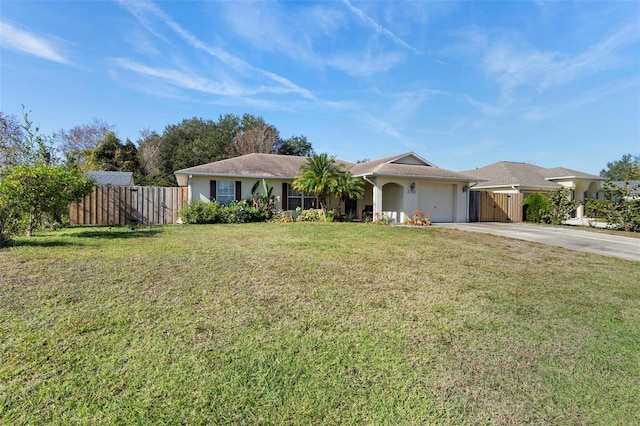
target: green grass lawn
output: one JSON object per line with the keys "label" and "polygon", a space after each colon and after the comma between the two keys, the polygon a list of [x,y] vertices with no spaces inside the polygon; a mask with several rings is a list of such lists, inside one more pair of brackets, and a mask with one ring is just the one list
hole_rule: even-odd
{"label": "green grass lawn", "polygon": [[169,227],[137,230],[97,228],[77,228],[18,240],[16,246],[0,251],[0,424],[576,424],[640,424],[640,263],[481,234],[438,228],[383,227],[374,225],[297,223]]}

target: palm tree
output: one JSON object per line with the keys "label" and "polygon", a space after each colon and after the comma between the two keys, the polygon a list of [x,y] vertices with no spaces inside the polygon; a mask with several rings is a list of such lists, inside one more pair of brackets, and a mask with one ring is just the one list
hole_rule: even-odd
{"label": "palm tree", "polygon": [[354,177],[348,172],[344,172],[340,179],[336,195],[340,198],[345,201],[349,199],[361,199],[364,195],[364,182],[362,178],[358,178]]}
{"label": "palm tree", "polygon": [[353,178],[350,173],[342,169],[342,165],[336,162],[335,156],[330,156],[325,153],[309,156],[306,163],[300,168],[298,176],[292,183],[294,189],[299,192],[310,193],[314,194],[318,198],[324,217],[327,199],[331,196],[336,196],[342,198],[361,198],[364,192],[363,181],[360,179]]}

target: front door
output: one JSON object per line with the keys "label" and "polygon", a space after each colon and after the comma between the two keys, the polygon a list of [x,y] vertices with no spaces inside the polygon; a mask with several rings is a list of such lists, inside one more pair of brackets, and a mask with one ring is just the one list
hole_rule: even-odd
{"label": "front door", "polygon": [[352,213],[357,216],[357,199],[346,199],[345,202],[345,209],[344,213],[348,215],[350,212],[354,212]]}

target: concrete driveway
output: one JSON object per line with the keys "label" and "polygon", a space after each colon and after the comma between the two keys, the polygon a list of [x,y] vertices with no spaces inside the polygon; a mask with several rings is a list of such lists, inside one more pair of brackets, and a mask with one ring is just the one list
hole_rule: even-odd
{"label": "concrete driveway", "polygon": [[432,226],[453,228],[466,231],[492,234],[517,239],[535,242],[603,255],[616,257],[629,260],[640,261],[640,238],[635,238],[581,230],[566,226],[546,226],[530,224],[513,223],[475,222],[473,223],[439,223]]}

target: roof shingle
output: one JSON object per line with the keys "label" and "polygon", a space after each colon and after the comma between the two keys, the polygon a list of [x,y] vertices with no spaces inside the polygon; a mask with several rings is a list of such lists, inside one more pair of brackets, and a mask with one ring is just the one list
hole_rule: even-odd
{"label": "roof shingle", "polygon": [[500,161],[478,169],[462,172],[470,175],[485,179],[487,180],[476,187],[516,186],[555,189],[560,188],[560,184],[552,181],[556,179],[582,178],[585,179],[594,179],[603,180],[601,177],[578,171],[559,167],[549,169],[526,163],[518,162]]}

